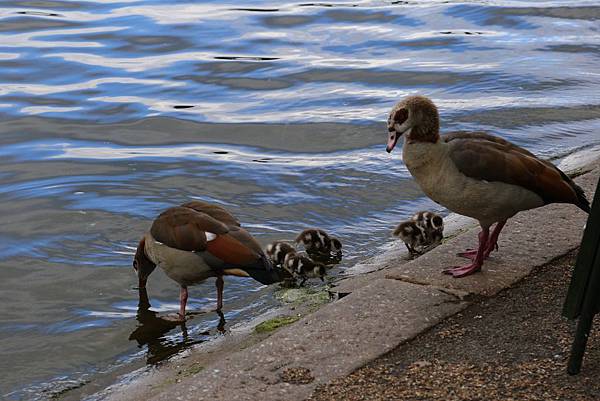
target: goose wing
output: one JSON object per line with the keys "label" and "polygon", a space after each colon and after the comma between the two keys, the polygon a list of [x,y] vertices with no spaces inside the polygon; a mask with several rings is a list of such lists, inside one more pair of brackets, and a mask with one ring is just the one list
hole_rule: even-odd
{"label": "goose wing", "polygon": [[150,232],[154,239],[168,246],[179,250],[201,252],[206,250],[208,241],[207,234],[209,238],[227,233],[229,229],[226,225],[210,216],[186,207],[172,207],[161,213],[155,220],[152,225]]}
{"label": "goose wing", "polygon": [[[172,248],[198,253],[210,268],[221,274],[227,269],[241,269],[249,275],[262,283],[268,284],[278,281],[278,277],[274,274],[270,261],[264,254],[259,244],[247,231],[240,227],[238,221],[228,212],[221,207],[207,208],[201,204],[193,204],[194,207],[184,206],[173,207],[160,214],[152,225],[150,232],[154,239]],[[210,211],[212,215],[199,210]],[[229,226],[224,221],[231,223]]]}
{"label": "goose wing", "polygon": [[560,170],[551,163],[539,159],[530,152],[501,138],[486,133],[454,133],[444,136],[443,140],[449,145],[449,156],[460,172],[471,178],[493,182],[501,182],[519,186],[527,189],[535,193],[542,198],[545,204],[556,202],[574,204],[583,210],[589,212],[589,204],[582,189]]}

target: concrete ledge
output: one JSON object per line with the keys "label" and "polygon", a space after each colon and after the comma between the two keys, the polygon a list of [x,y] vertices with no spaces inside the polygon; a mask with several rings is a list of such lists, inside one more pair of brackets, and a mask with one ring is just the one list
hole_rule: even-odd
{"label": "concrete ledge", "polygon": [[[317,385],[347,374],[439,322],[443,318],[463,309],[467,304],[436,289],[395,280],[380,279],[342,299],[324,307],[293,325],[281,329],[260,344],[227,357],[194,376],[185,380],[153,399],[157,400],[192,399],[234,400],[267,400],[300,399],[308,397]],[[296,385],[284,382],[281,376],[285,368],[308,368],[314,379],[311,383]]]}
{"label": "concrete ledge", "polygon": [[[520,214],[510,220],[500,238],[500,249],[484,265],[482,273],[459,279],[441,274],[441,270],[451,264],[465,263],[465,259],[456,257],[455,253],[475,244],[478,229],[471,229],[413,261],[397,260],[381,261],[384,269],[347,283],[341,289],[349,294],[290,325],[280,329],[264,340],[237,351],[223,353],[222,359],[217,359],[194,370],[193,374],[174,380],[168,373],[152,378],[152,384],[136,382],[116,388],[105,397],[112,400],[194,400],[203,399],[226,400],[297,400],[307,398],[317,385],[348,374],[357,368],[389,351],[434,325],[444,318],[465,308],[470,304],[464,300],[468,294],[492,295],[520,280],[534,269],[578,247],[587,215],[572,205],[552,205]],[[595,170],[577,178],[576,182],[585,189],[589,199],[600,174],[599,161],[590,166]],[[302,371],[304,376],[300,381],[289,380],[287,373],[294,369]],[[194,360],[177,362],[191,364]]]}

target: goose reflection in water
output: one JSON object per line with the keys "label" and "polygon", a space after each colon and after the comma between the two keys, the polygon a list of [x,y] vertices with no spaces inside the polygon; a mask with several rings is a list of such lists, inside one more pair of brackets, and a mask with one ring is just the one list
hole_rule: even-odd
{"label": "goose reflection in water", "polygon": [[[160,362],[188,347],[206,341],[189,337],[187,327],[185,323],[160,316],[158,312],[150,310],[150,305],[146,289],[144,288],[139,288],[139,300],[136,318],[138,322],[138,327],[129,335],[129,340],[135,340],[140,348],[146,345],[148,346],[147,359],[147,364],[155,364]],[[176,338],[169,338],[165,335],[178,326],[181,327],[182,339],[178,341]],[[222,312],[217,312],[219,319],[217,331],[224,334],[226,321]],[[210,335],[209,331],[198,333],[200,335]]]}

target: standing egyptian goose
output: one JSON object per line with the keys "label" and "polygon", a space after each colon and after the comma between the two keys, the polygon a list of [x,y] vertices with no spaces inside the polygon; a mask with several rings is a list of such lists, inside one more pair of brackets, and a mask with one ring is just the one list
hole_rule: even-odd
{"label": "standing egyptian goose", "polygon": [[[553,164],[539,159],[530,152],[499,137],[479,132],[472,133],[458,132],[439,137],[439,115],[436,107],[428,98],[421,96],[410,96],[397,103],[391,112],[388,121],[389,136],[386,149],[388,153],[393,150],[400,136],[404,135],[403,160],[410,172],[426,195],[436,202],[457,213],[477,219],[482,229],[477,250],[468,250],[459,255],[473,260],[470,264],[447,269],[443,272],[458,277],[469,275],[480,270],[484,260],[496,248],[499,234],[508,219],[519,212],[552,203],[572,203],[589,214],[590,207],[583,190]],[[495,222],[496,225],[490,235],[490,228]]]}
{"label": "standing egyptian goose", "polygon": [[156,266],[160,266],[168,276],[180,285],[180,301],[179,320],[185,320],[185,311],[188,295],[187,287],[201,282],[210,277],[216,277],[217,297],[217,311],[222,310],[224,275],[251,277],[264,284],[270,284],[281,280],[277,272],[273,269],[271,261],[264,253],[259,244],[247,231],[240,227],[238,220],[222,207],[204,202],[192,201],[179,206],[170,208],[161,213],[154,221],[149,232],[145,234],[139,243],[132,265],[138,274],[139,288],[145,288],[148,277]]}

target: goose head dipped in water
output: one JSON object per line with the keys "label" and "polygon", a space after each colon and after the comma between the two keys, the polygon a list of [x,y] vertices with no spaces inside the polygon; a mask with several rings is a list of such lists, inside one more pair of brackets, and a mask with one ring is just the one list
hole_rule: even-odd
{"label": "goose head dipped in water", "polygon": [[221,206],[199,201],[193,201],[165,210],[155,219],[149,231],[145,233],[139,243],[133,262],[133,266],[137,273],[140,288],[145,288],[148,277],[158,265],[166,274],[180,285],[180,307],[178,315],[180,320],[185,320],[185,313],[188,296],[188,287],[202,282],[211,277],[216,277],[217,297],[217,311],[221,311],[223,304],[223,276],[231,275],[252,278],[264,284],[270,284],[280,281],[280,276],[273,266],[271,261],[262,250],[259,243],[243,228],[235,217]]}

